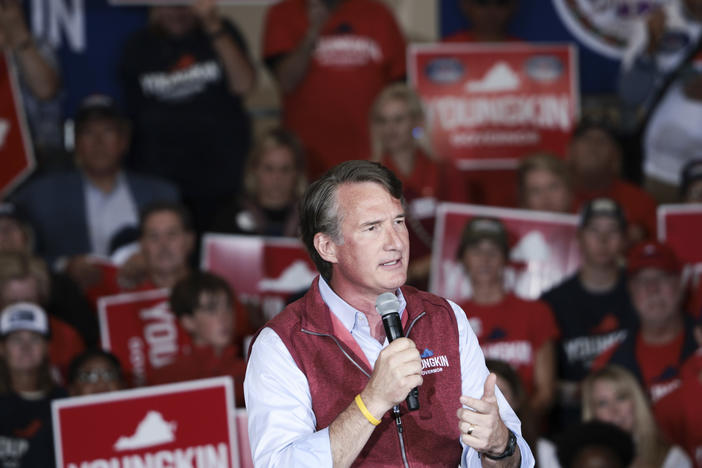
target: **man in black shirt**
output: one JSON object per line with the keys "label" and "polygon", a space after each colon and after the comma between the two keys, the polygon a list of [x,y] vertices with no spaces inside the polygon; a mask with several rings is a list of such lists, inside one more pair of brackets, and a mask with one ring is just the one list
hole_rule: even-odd
{"label": "man in black shirt", "polygon": [[581,267],[576,273],[543,295],[542,299],[551,306],[561,334],[557,349],[558,369],[557,419],[553,422],[558,426],[577,422],[580,418],[580,398],[579,383],[588,374],[591,364],[602,352],[624,340],[628,332],[637,325],[637,316],[629,298],[626,275],[620,264],[625,249],[626,221],[621,208],[616,202],[608,198],[596,198],[585,205],[581,213],[578,240],[581,257]]}
{"label": "man in black shirt", "polygon": [[234,25],[219,17],[214,0],[199,0],[191,6],[161,6],[150,9],[150,25],[133,35],[127,43],[122,57],[121,72],[129,112],[134,124],[134,152],[131,163],[134,168],[169,178],[179,186],[185,202],[193,213],[198,231],[209,226],[219,202],[236,194],[240,182],[242,167],[250,145],[250,122],[241,100],[255,85],[255,71],[244,40]]}

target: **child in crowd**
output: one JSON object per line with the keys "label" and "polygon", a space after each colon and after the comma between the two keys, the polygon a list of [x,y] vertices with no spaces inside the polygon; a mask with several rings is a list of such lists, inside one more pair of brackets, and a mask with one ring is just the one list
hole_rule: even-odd
{"label": "child in crowd", "polygon": [[68,386],[71,395],[78,396],[116,391],[125,388],[126,384],[119,359],[112,353],[98,349],[89,349],[78,356],[72,361],[69,369]]}
{"label": "child in crowd", "polygon": [[245,372],[245,363],[241,351],[234,341],[235,329],[235,300],[232,292],[225,280],[215,275],[205,272],[194,272],[174,286],[170,298],[170,307],[178,318],[182,327],[190,336],[192,344],[182,349],[172,364],[160,369],[155,373],[152,383],[157,384],[219,376],[230,375],[234,380],[237,406],[244,406],[243,389],[243,380]]}

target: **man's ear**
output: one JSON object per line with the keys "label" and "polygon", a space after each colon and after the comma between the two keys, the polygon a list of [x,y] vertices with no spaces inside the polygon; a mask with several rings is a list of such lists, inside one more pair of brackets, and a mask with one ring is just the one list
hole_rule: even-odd
{"label": "man's ear", "polygon": [[323,260],[332,263],[338,263],[337,256],[336,245],[332,239],[329,235],[324,233],[319,232],[315,234],[313,241],[315,249]]}
{"label": "man's ear", "polygon": [[186,240],[187,252],[189,256],[193,251],[195,246],[195,242],[196,240],[194,232],[188,231],[186,234]]}

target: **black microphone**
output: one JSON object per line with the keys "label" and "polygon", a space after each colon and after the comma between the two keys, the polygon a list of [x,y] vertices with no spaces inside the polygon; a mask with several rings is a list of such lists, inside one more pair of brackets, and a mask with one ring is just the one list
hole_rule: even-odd
{"label": "black microphone", "polygon": [[[378,296],[376,302],[376,310],[381,315],[386,334],[389,342],[404,336],[401,321],[399,314],[400,307],[400,303],[394,293],[387,292]],[[410,411],[418,410],[420,406],[417,387],[414,387],[409,393],[406,399],[407,405]]]}

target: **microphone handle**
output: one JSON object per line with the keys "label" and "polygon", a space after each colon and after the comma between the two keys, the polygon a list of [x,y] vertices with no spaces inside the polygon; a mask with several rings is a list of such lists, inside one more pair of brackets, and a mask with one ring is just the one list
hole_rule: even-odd
{"label": "microphone handle", "polygon": [[414,387],[409,393],[406,399],[406,401],[409,411],[414,411],[419,409],[420,407],[418,391],[418,387]]}
{"label": "microphone handle", "polygon": [[[389,343],[400,337],[404,336],[401,325],[399,314],[395,313],[383,317],[384,328],[385,328]],[[409,411],[414,411],[420,408],[419,399],[418,388],[416,387],[411,390],[406,398],[406,401]]]}

